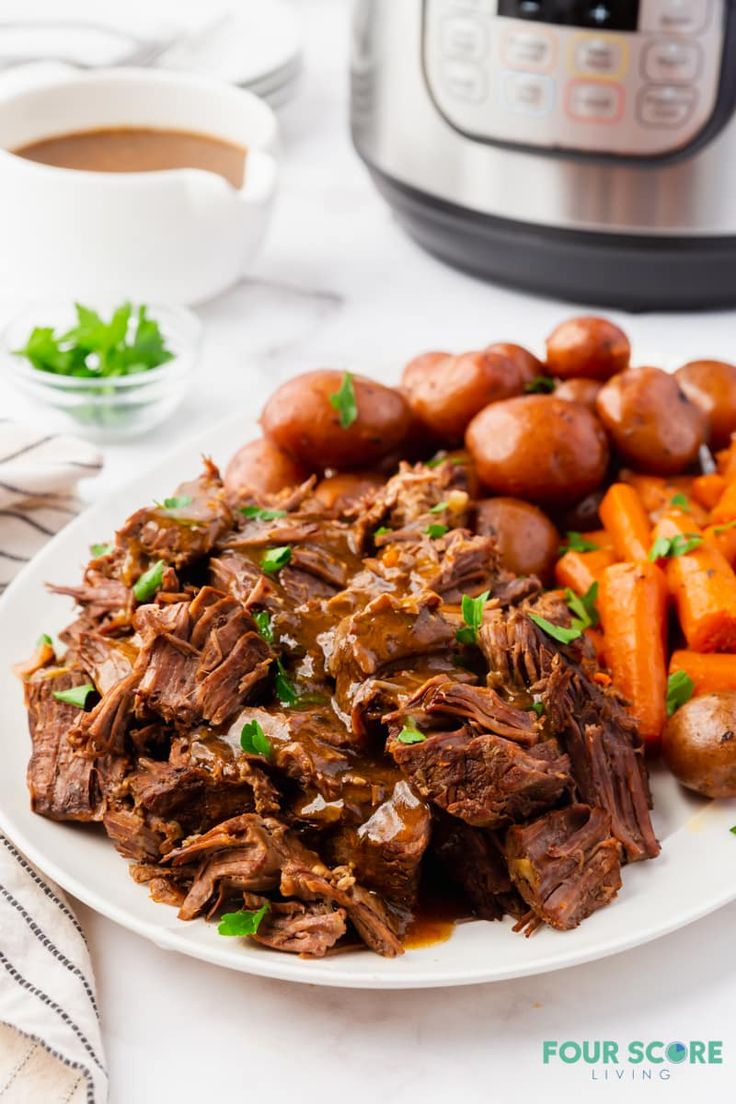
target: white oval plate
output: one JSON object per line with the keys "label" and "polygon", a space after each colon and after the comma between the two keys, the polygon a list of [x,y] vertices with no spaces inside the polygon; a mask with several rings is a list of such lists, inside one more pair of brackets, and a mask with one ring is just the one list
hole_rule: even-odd
{"label": "white oval plate", "polygon": [[236,970],[298,982],[349,987],[397,989],[468,984],[541,973],[604,957],[671,932],[736,898],[736,838],[728,830],[736,821],[736,801],[706,802],[684,792],[665,771],[654,772],[655,828],[664,848],[658,860],[626,867],[620,898],[569,933],[543,929],[528,939],[512,933],[510,923],[469,922],[458,925],[448,942],[409,951],[395,960],[385,960],[367,951],[349,951],[318,961],[305,960],[242,941],[219,937],[215,926],[202,921],[180,922],[173,908],[151,902],[144,887],[134,884],[124,862],[99,828],[54,823],[31,813],[24,776],[30,747],[20,685],[9,669],[13,663],[29,654],[40,632],[57,632],[71,618],[69,600],[47,594],[45,581],[73,582],[78,578],[92,542],[109,539],[127,515],[142,504],[171,492],[178,482],[196,473],[203,450],[223,464],[239,444],[253,436],[248,418],[238,417],[214,427],[163,463],[97,503],[64,530],[23,570],[0,601],[0,729],[3,749],[0,776],[0,828],[47,874],[86,904],[160,946]]}

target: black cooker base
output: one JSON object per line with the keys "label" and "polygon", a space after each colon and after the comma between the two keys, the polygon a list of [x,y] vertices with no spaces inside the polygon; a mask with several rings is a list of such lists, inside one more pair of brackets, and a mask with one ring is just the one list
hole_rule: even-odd
{"label": "black cooker base", "polygon": [[736,305],[736,237],[693,237],[685,238],[615,234],[564,230],[528,224],[481,214],[446,202],[401,183],[368,164],[373,179],[408,233],[423,247],[442,261],[472,274],[504,285],[581,303],[615,307],[631,311],[697,309]]}

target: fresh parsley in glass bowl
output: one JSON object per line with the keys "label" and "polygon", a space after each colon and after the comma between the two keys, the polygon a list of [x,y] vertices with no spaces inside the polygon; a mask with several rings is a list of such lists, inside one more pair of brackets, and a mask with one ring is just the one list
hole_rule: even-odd
{"label": "fresh parsley in glass bowl", "polygon": [[201,326],[196,316],[184,307],[134,304],[128,302],[112,307],[90,307],[80,304],[39,303],[25,309],[8,325],[3,336],[3,357],[9,377],[35,405],[44,404],[69,431],[100,441],[111,442],[144,433],[167,418],[180,403],[188,386],[198,352]]}

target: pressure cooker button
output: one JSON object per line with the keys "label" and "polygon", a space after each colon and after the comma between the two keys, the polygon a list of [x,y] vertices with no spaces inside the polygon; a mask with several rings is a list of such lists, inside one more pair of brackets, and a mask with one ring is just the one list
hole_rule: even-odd
{"label": "pressure cooker button", "polygon": [[477,61],[483,58],[488,48],[488,38],[485,26],[478,19],[457,17],[444,20],[441,30],[441,49],[443,57],[465,61]]}
{"label": "pressure cooker button", "polygon": [[551,68],[554,58],[554,45],[551,37],[541,32],[529,28],[509,29],[503,38],[502,53],[504,62],[509,68],[544,70]]}
{"label": "pressure cooker button", "polygon": [[650,81],[691,82],[698,76],[701,63],[701,49],[697,43],[672,39],[652,42],[647,46],[644,55],[644,74]]}
{"label": "pressure cooker button", "polygon": [[650,86],[641,90],[638,100],[638,115],[640,122],[647,126],[676,128],[685,124],[692,114],[697,98],[696,90],[690,87],[674,86]]}
{"label": "pressure cooker button", "polygon": [[584,75],[607,77],[621,76],[625,67],[625,46],[614,38],[599,36],[586,36],[579,39],[574,49],[574,63],[576,71]]}
{"label": "pressure cooker button", "polygon": [[568,83],[567,92],[567,109],[570,116],[577,121],[595,123],[608,123],[615,122],[622,116],[624,93],[621,85],[605,82],[588,82],[580,80],[573,80]]}
{"label": "pressure cooker button", "polygon": [[443,83],[449,95],[457,99],[473,102],[481,102],[486,96],[486,81],[484,72],[478,66],[460,62],[451,62],[445,64],[443,68]]}
{"label": "pressure cooker button", "polygon": [[679,34],[697,34],[707,26],[711,16],[712,0],[650,0],[642,6],[641,26],[639,30]]}
{"label": "pressure cooker button", "polygon": [[511,111],[518,113],[537,116],[548,114],[552,109],[554,97],[554,84],[550,77],[538,74],[517,72],[510,72],[505,75],[504,82],[504,96],[506,104]]}

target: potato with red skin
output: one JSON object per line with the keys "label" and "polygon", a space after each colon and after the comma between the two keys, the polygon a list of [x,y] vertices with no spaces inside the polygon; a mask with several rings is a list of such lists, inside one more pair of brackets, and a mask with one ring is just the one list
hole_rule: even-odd
{"label": "potato with red skin", "polygon": [[710,798],[736,797],[736,691],[722,691],[696,696],[676,711],[666,724],[662,739],[662,752],[665,762],[682,785]]}
{"label": "potato with red skin", "polygon": [[370,471],[355,471],[338,473],[322,480],[315,488],[314,494],[328,509],[343,512],[353,505],[367,494],[384,484],[386,479],[381,473]]}
{"label": "potato with red skin", "polygon": [[533,354],[522,346],[512,343],[502,342],[492,344],[486,347],[485,352],[500,354],[513,362],[518,370],[522,388],[536,378],[547,374],[546,366]]}
{"label": "potato with red skin", "polygon": [[439,442],[451,446],[461,443],[466,428],[473,417],[488,404],[522,393],[523,386],[518,368],[513,361],[501,353],[489,351],[479,351],[441,358],[436,354],[424,355],[408,363],[402,376],[402,386],[414,415],[430,436]]}
{"label": "potato with red skin", "polygon": [[295,462],[285,453],[265,438],[260,438],[241,447],[230,460],[225,471],[224,484],[229,494],[236,497],[249,494],[275,494],[288,487],[298,485],[305,481],[311,473],[308,468]]}
{"label": "potato with red skin", "polygon": [[654,367],[647,366],[628,370],[614,377],[603,386],[596,401],[596,412],[620,457],[638,471],[663,476],[681,473],[694,463],[706,435],[706,420],[701,410],[688,400],[674,376]]}
{"label": "potato with red skin", "polygon": [[546,346],[547,373],[562,379],[581,377],[605,380],[628,368],[631,350],[629,340],[621,329],[607,319],[591,316],[582,316],[569,319],[557,326],[547,339]]}
{"label": "potato with red skin", "polygon": [[495,536],[503,564],[508,569],[518,575],[536,575],[544,582],[551,582],[554,565],[558,557],[560,538],[558,531],[544,512],[531,503],[515,498],[501,496],[480,501],[477,505],[475,530],[478,534]]}
{"label": "potato with red skin", "polygon": [[601,381],[582,377],[578,377],[562,381],[556,388],[554,392],[557,398],[580,403],[595,412],[595,406],[598,395],[603,385]]}
{"label": "potato with red skin", "polygon": [[689,400],[701,409],[706,417],[709,429],[709,443],[715,450],[729,446],[732,433],[736,431],[736,365],[716,360],[701,360],[689,362],[677,370],[675,377]]}
{"label": "potato with red skin", "polygon": [[398,391],[361,376],[351,375],[358,416],[348,425],[342,426],[339,411],[331,401],[340,391],[347,373],[335,370],[319,370],[302,374],[282,384],[269,399],[261,415],[261,423],[266,437],[296,461],[315,470],[355,468],[373,464],[399,447],[404,440],[411,421],[411,412],[403,395]]}
{"label": "potato with red skin", "polygon": [[548,395],[532,394],[489,405],[473,419],[466,433],[466,444],[475,462],[480,480],[490,490],[502,495],[522,498],[548,505],[574,503],[598,487],[602,482],[607,469],[609,454],[606,436],[597,418],[586,407]]}

